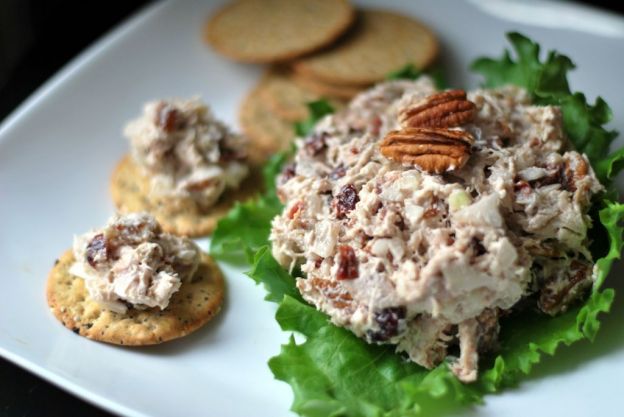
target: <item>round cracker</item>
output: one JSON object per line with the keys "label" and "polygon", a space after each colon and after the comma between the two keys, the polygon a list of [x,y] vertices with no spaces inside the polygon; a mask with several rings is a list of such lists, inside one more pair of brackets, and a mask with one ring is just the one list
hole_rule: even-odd
{"label": "round cracker", "polygon": [[349,100],[361,92],[365,90],[365,87],[359,86],[341,85],[337,85],[320,81],[304,75],[295,73],[292,80],[303,88],[313,92],[321,96],[335,98],[333,99]]}
{"label": "round cracker", "polygon": [[305,103],[319,99],[319,95],[303,88],[293,81],[287,70],[272,68],[265,73],[260,82],[259,86],[260,94],[265,101],[270,110],[282,119],[286,121],[293,122],[305,119],[308,115],[308,110]]}
{"label": "round cracker", "polygon": [[323,47],[335,41],[352,23],[355,15],[353,8],[346,0],[265,0],[261,1],[251,0],[238,0],[226,5],[208,20],[204,33],[205,40],[217,51],[228,57],[241,62],[268,63],[292,59]]}
{"label": "round cracker", "polygon": [[295,135],[293,124],[283,120],[277,115],[272,112],[265,99],[262,90],[262,84],[260,84],[250,92],[244,100],[241,106],[239,114],[239,119],[241,127],[245,134],[255,146],[257,152],[260,156],[265,158],[277,152],[288,149]]}
{"label": "round cracker", "polygon": [[192,281],[183,283],[179,290],[173,294],[168,307],[162,311],[157,307],[144,310],[130,309],[124,314],[116,313],[102,307],[95,301],[91,299],[82,278],[72,275],[68,270],[75,260],[72,250],[67,250],[56,263],[49,275],[47,286],[47,300],[52,313],[66,327],[80,335],[98,341],[120,345],[135,346],[153,345],[188,335],[210,321],[220,310],[224,297],[224,279],[217,265],[208,255],[203,253],[199,268]]}
{"label": "round cracker", "polygon": [[354,28],[336,45],[324,51],[301,59],[294,63],[295,70],[312,78],[332,84],[357,85],[371,84],[384,80],[389,73],[412,63],[418,68],[424,68],[433,62],[438,52],[438,43],[436,37],[427,26],[411,18],[387,11],[366,9],[360,12]]}
{"label": "round cracker", "polygon": [[[284,120],[290,122],[305,120],[309,114],[307,103],[321,98],[323,94],[315,93],[294,81],[291,72],[286,69],[280,68],[270,68],[261,79],[259,88],[261,94],[270,110]],[[338,110],[345,106],[342,100],[329,99],[331,106]]]}
{"label": "round cracker", "polygon": [[204,211],[191,199],[162,198],[156,199],[150,196],[151,184],[149,178],[143,175],[139,168],[130,156],[126,155],[118,164],[111,177],[110,190],[113,201],[118,211],[122,213],[138,212],[145,211],[153,215],[160,224],[163,230],[173,234],[192,237],[204,236],[213,232],[219,220],[224,217],[237,201],[243,201],[253,196],[261,187],[260,177],[257,173],[258,168],[250,167],[250,173],[237,190],[227,189],[214,206]]}

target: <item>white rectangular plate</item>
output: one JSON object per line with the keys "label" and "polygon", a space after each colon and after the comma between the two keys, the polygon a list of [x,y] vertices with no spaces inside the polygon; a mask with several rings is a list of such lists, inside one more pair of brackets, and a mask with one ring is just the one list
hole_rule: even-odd
{"label": "white rectangular plate", "polygon": [[[223,312],[211,324],[186,339],[156,347],[137,349],[114,347],[81,338],[61,326],[48,311],[44,293],[47,274],[55,259],[71,245],[72,235],[103,224],[114,210],[108,195],[108,178],[115,163],[128,148],[120,132],[125,122],[137,115],[146,99],[200,94],[213,108],[217,116],[236,126],[237,107],[260,73],[260,68],[232,63],[209,50],[200,39],[202,22],[217,4],[194,1],[158,3],[138,14],[73,61],[20,107],[0,127],[0,287],[0,354],[85,399],[121,414],[137,416],[287,416],[292,396],[288,386],[273,379],[266,363],[287,339],[273,319],[274,306],[262,300],[265,293],[239,270],[222,265],[228,280],[228,296]],[[433,27],[443,43],[443,61],[455,85],[474,86],[479,80],[467,72],[467,64],[478,55],[499,55],[506,44],[504,32],[517,29],[540,41],[545,48],[556,48],[570,55],[581,68],[572,75],[572,86],[593,98],[600,93],[612,106],[617,118],[613,126],[624,132],[624,83],[620,80],[624,61],[624,19],[566,4],[522,2],[505,3],[486,1],[476,4],[446,0],[437,2],[384,2],[384,7],[407,11]],[[547,359],[520,388],[487,399],[487,405],[467,412],[482,415],[547,415],[551,416],[618,415],[621,391],[619,381],[624,373],[624,337],[620,320],[624,307],[619,298],[594,345],[583,343],[564,350],[555,359]],[[619,287],[616,270],[607,283]]]}

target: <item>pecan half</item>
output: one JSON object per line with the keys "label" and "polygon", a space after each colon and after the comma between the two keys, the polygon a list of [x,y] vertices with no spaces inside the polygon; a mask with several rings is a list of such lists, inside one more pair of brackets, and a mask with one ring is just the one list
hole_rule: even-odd
{"label": "pecan half", "polygon": [[380,145],[381,154],[392,160],[405,164],[412,164],[429,173],[438,173],[461,168],[469,158],[474,138],[470,133],[462,130],[453,130],[437,128],[404,128],[406,129],[392,131],[387,134]]}
{"label": "pecan half", "polygon": [[475,104],[467,99],[465,91],[461,90],[450,90],[428,96],[414,105],[403,109],[399,113],[399,121],[402,127],[454,127],[468,123],[473,120],[476,110]]}

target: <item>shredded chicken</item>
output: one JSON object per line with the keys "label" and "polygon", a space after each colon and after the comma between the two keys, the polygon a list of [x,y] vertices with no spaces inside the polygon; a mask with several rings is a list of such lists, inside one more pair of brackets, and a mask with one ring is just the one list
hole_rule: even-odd
{"label": "shredded chicken", "polygon": [[132,156],[145,175],[150,178],[152,187],[151,193],[155,196],[192,198],[200,207],[211,207],[227,188],[237,188],[249,172],[246,163],[246,140],[241,136],[233,134],[224,124],[214,118],[208,107],[196,98],[188,100],[155,101],[145,104],[143,115],[126,126],[124,133],[130,139]]}
{"label": "shredded chicken", "polygon": [[73,250],[76,260],[69,272],[84,279],[90,297],[109,310],[124,314],[129,306],[136,308],[158,307],[162,310],[167,307],[172,296],[184,282],[191,279],[198,267],[200,259],[200,251],[194,241],[162,232],[159,225],[151,215],[144,213],[134,213],[123,216],[115,216],[110,219],[106,227],[75,237]]}
{"label": "shredded chicken", "polygon": [[392,81],[381,84],[355,98],[345,111],[322,119],[308,137],[299,139],[295,160],[278,181],[278,194],[285,203],[284,212],[273,220],[271,236],[274,257],[290,270],[299,265],[306,276],[296,281],[302,296],[331,317],[332,321],[372,343],[392,343],[418,364],[431,368],[448,356],[448,347],[459,344],[460,356],[451,367],[460,379],[469,383],[477,377],[478,353],[495,348],[499,326],[499,311],[508,311],[530,295],[535,294],[536,306],[548,314],[558,314],[581,296],[592,281],[592,260],[588,248],[587,230],[591,226],[588,212],[591,196],[602,189],[585,156],[573,150],[562,129],[561,109],[553,106],[533,106],[525,90],[514,87],[467,92],[478,109],[474,121],[462,127],[476,138],[471,157],[463,168],[440,175],[427,174],[414,167],[394,162],[381,156],[378,145],[388,131],[398,128],[398,111],[435,92],[431,79],[422,77],[416,81]]}

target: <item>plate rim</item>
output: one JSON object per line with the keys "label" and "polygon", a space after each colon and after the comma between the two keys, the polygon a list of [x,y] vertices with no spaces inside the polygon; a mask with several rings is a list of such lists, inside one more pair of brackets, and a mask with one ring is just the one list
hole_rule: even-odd
{"label": "plate rim", "polygon": [[[152,3],[144,5],[104,33],[65,64],[31,93],[28,97],[15,107],[0,123],[0,149],[8,139],[13,128],[34,108],[49,95],[58,89],[63,87],[64,82],[80,72],[82,68],[98,56],[112,48],[128,34],[139,28],[171,3],[175,3],[175,0],[159,0]],[[116,414],[134,417],[148,417],[149,415],[111,399],[93,390],[86,388],[68,378],[22,356],[12,350],[0,345],[0,357],[48,382],[56,387],[77,397],[94,406]],[[596,16],[614,18],[624,23],[624,15],[602,9],[594,4],[582,4],[574,0],[565,4],[571,9],[578,13],[589,14]],[[484,8],[476,6],[476,0],[468,0],[469,4],[480,12],[492,18],[506,20],[504,17],[487,12]],[[539,2],[527,2],[526,6],[537,7],[541,4],[551,4],[558,5],[556,1],[547,0]],[[559,27],[549,27],[552,31],[573,30]],[[592,36],[604,36],[594,32]],[[518,0],[505,0],[513,3]]]}

